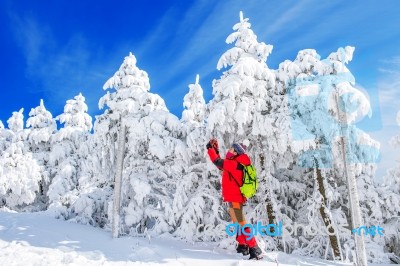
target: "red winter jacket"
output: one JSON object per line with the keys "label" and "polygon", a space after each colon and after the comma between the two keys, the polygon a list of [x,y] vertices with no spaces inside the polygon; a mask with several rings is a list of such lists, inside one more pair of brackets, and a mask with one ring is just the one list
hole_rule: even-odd
{"label": "red winter jacket", "polygon": [[222,196],[224,202],[237,202],[244,203],[247,199],[241,194],[240,187],[243,182],[243,168],[242,164],[247,166],[251,164],[250,159],[247,154],[242,154],[235,157],[231,159],[221,159],[213,148],[208,149],[208,154],[211,160],[219,169],[223,170],[222,179]]}

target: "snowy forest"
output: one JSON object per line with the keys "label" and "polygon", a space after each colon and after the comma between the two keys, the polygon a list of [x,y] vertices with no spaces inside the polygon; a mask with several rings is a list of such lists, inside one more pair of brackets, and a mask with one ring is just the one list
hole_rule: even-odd
{"label": "snowy forest", "polygon": [[[99,99],[99,108],[105,111],[93,119],[88,113],[85,97],[80,94],[66,101],[63,113],[55,116],[47,110],[43,101],[29,112],[29,117],[24,121],[23,109],[14,112],[5,123],[0,122],[0,207],[23,212],[45,211],[57,218],[90,225],[112,231],[114,221],[118,224],[118,235],[157,237],[164,234],[188,241],[217,241],[222,248],[233,246],[236,239],[218,231],[218,225],[230,223],[220,190],[220,171],[208,160],[205,146],[212,136],[219,140],[221,153],[224,154],[233,142],[247,142],[249,155],[258,172],[259,187],[256,196],[249,200],[244,210],[250,222],[303,224],[326,229],[334,234],[284,234],[279,237],[258,237],[259,244],[266,249],[314,257],[355,261],[357,238],[352,232],[354,225],[379,226],[384,227],[384,236],[367,234],[359,239],[365,247],[367,260],[376,263],[389,262],[392,254],[400,255],[400,162],[393,166],[384,177],[383,185],[375,183],[376,160],[379,155],[379,143],[357,127],[357,119],[366,116],[371,110],[367,99],[355,84],[355,78],[347,67],[353,56],[354,48],[349,46],[339,48],[324,59],[313,49],[300,50],[294,60],[280,63],[278,69],[270,69],[266,63],[273,47],[257,40],[249,22],[241,13],[239,22],[233,26],[233,31],[225,41],[232,46],[220,58],[216,65],[222,75],[211,83],[213,97],[209,102],[205,102],[199,76],[194,77],[183,100],[184,109],[181,118],[169,112],[163,99],[158,95],[150,92],[150,80],[132,53],[125,57],[119,69],[104,84],[105,95]],[[393,146],[400,147],[400,134],[391,140]],[[116,194],[116,176],[122,177]],[[116,210],[120,212],[118,220],[114,220]],[[400,110],[396,119],[400,127]]]}

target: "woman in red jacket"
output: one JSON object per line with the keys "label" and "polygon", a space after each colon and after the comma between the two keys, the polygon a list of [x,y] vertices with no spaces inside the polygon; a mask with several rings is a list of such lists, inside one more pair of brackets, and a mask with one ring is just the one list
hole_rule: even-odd
{"label": "woman in red jacket", "polygon": [[[247,147],[240,143],[234,143],[227,153],[225,159],[220,158],[218,147],[218,143],[216,139],[211,139],[206,146],[210,159],[219,169],[223,171],[222,176],[222,193],[223,201],[228,203],[229,206],[228,211],[233,223],[238,223],[241,227],[247,223],[243,211],[243,205],[246,201],[246,198],[241,194],[240,187],[243,182],[243,165],[250,165],[251,161],[249,157],[245,152]],[[236,238],[238,245],[236,249],[238,253],[242,253],[244,256],[250,254],[250,259],[261,259],[261,250],[258,246],[255,238],[253,235],[248,241],[246,235],[242,234],[237,234]],[[250,228],[245,228],[246,232],[250,233]]]}

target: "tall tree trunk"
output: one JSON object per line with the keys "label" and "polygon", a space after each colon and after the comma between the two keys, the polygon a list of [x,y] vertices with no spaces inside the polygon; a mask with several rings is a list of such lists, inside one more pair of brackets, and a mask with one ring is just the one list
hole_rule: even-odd
{"label": "tall tree trunk", "polygon": [[[357,186],[356,178],[353,169],[353,165],[347,161],[347,154],[351,154],[351,149],[350,145],[348,141],[349,137],[348,123],[347,115],[345,111],[341,111],[339,107],[339,97],[338,93],[335,94],[336,100],[336,105],[338,117],[338,121],[343,125],[341,128],[341,146],[342,156],[344,168],[344,172],[346,179],[348,187],[349,199],[350,210],[351,214],[352,228],[358,228],[363,226]],[[364,239],[364,235],[354,234],[355,240],[356,262],[357,266],[367,266],[367,258]]]}
{"label": "tall tree trunk", "polygon": [[[274,213],[273,206],[271,198],[271,194],[269,190],[267,193],[267,199],[266,199],[268,220],[269,224],[276,224],[276,218]],[[272,231],[274,231],[273,229]]]}
{"label": "tall tree trunk", "polygon": [[[273,207],[271,191],[270,187],[268,185],[266,193],[267,196],[266,201],[266,207],[268,219],[269,224],[276,224],[276,216],[275,216]],[[261,154],[259,156],[262,173],[263,172],[265,171],[264,161],[265,163],[265,158],[263,154]],[[271,233],[274,233],[274,230],[272,226],[271,229]],[[268,180],[268,177],[267,177],[263,180]]]}
{"label": "tall tree trunk", "polygon": [[[359,199],[356,178],[351,164],[347,164],[346,151],[350,153],[350,148],[344,136],[341,139],[341,143],[343,155],[343,160],[345,168],[345,172],[348,188],[349,198],[349,202],[351,214],[352,228],[358,228],[363,226]],[[367,266],[367,259],[365,245],[364,234],[354,234],[355,239],[357,262],[357,266]]]}
{"label": "tall tree trunk", "polygon": [[120,134],[118,142],[118,151],[116,163],[116,172],[114,184],[114,192],[113,209],[112,232],[113,238],[118,238],[119,234],[120,214],[121,191],[123,164],[125,149],[125,142],[126,128],[124,123],[121,124]]}
{"label": "tall tree trunk", "polygon": [[337,259],[341,259],[341,257],[339,243],[332,221],[329,215],[328,216],[328,211],[326,207],[327,205],[325,186],[324,186],[322,173],[317,160],[315,158],[316,168],[316,177],[318,185],[319,193],[321,194],[323,201],[319,209],[322,219],[329,233],[329,237],[331,246],[333,251],[334,258]]}

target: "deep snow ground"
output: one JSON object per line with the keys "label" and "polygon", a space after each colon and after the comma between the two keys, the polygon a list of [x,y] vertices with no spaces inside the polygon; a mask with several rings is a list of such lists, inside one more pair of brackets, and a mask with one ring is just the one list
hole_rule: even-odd
{"label": "deep snow ground", "polygon": [[[5,211],[0,209],[0,265],[53,265],[161,265],[200,265],[205,266],[218,265],[277,265],[277,263],[266,260],[258,261],[249,261],[232,250],[225,250],[216,247],[215,243],[187,243],[182,241],[163,238],[155,238],[151,239],[135,237],[123,237],[113,240],[111,233],[98,228],[55,219],[43,213],[18,213]],[[316,265],[320,266],[333,265],[350,265],[342,263],[289,255],[279,252],[269,252],[268,257],[277,260],[279,266],[292,265]]]}

